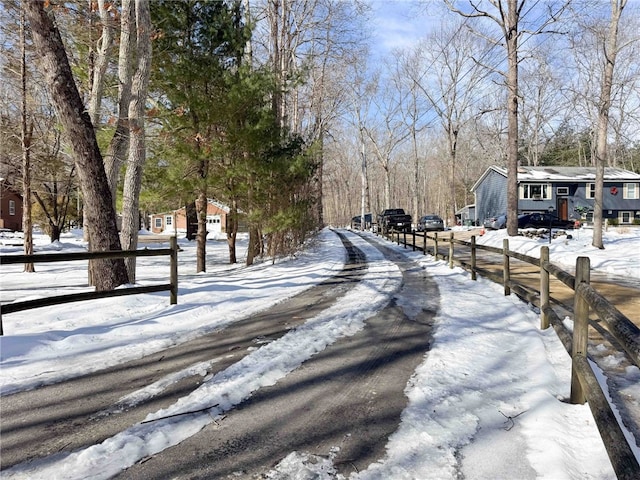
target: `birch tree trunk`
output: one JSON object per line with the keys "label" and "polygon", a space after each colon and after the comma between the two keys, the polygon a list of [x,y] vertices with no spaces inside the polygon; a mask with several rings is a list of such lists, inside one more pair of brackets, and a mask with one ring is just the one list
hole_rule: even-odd
{"label": "birch tree trunk", "polygon": [[[85,203],[85,209],[90,247],[92,251],[108,251],[121,249],[116,222],[116,217],[101,155],[91,121],[76,86],[60,33],[44,3],[39,0],[26,0],[24,4],[25,12],[31,28],[39,65],[44,74],[46,84],[64,131],[76,165]],[[94,284],[97,290],[110,290],[129,281],[123,259],[102,259],[94,261]]]}

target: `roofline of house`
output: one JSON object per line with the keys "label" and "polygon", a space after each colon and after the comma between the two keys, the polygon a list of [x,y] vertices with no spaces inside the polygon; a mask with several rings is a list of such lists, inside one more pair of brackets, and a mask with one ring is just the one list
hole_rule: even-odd
{"label": "roofline of house", "polygon": [[[220,202],[214,199],[209,198],[208,203],[218,208],[228,214],[230,213],[231,209],[227,206]],[[181,206],[181,207],[174,210],[163,212],[149,214],[151,216],[168,215],[172,214],[174,215],[179,211],[187,209],[185,206]]]}
{"label": "roofline of house", "polygon": [[[609,182],[614,181],[640,181],[640,175],[627,170],[613,167],[605,167],[604,180]],[[489,166],[477,181],[476,181],[470,189],[470,192],[474,192],[484,179],[492,170],[506,178],[508,174],[507,169],[495,165]],[[518,182],[522,181],[533,182],[547,181],[552,183],[567,182],[571,178],[550,178],[544,179],[540,178],[524,179],[518,178]],[[595,173],[596,167],[560,167],[570,169],[572,168],[585,170],[583,169],[593,170],[594,175],[594,179],[583,178],[574,179],[584,181],[595,180]],[[522,166],[521,169],[529,169],[532,171],[541,171],[546,168],[553,168],[553,166],[536,167]],[[518,172],[523,174],[529,172]]]}

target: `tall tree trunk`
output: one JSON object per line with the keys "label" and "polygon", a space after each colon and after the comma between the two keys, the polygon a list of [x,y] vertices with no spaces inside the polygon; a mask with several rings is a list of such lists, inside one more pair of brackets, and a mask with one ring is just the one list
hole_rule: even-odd
{"label": "tall tree trunk", "polygon": [[236,246],[236,242],[238,230],[238,207],[236,199],[232,199],[231,202],[229,215],[227,217],[227,222],[226,226],[227,230],[227,240],[229,251],[229,263],[233,264],[237,263]]}
{"label": "tall tree trunk", "polygon": [[249,227],[249,239],[247,251],[247,256],[246,265],[248,266],[253,265],[255,257],[259,256],[261,251],[260,233],[258,229],[254,224]]}
{"label": "tall tree trunk", "polygon": [[[258,227],[250,218],[248,227],[249,231],[249,237],[247,251],[246,265],[249,266],[253,264],[255,256],[259,254],[258,233]],[[253,208],[255,204],[254,192],[256,179],[254,174],[250,173],[247,180],[247,204]],[[245,152],[245,156],[248,160],[248,152]]]}
{"label": "tall tree trunk", "polygon": [[391,205],[391,179],[390,162],[388,158],[382,165],[384,176],[384,205],[383,209],[394,208],[396,207]]}
{"label": "tall tree trunk", "polygon": [[[143,168],[146,159],[145,146],[145,126],[144,122],[145,108],[151,65],[151,22],[149,6],[149,0],[135,0],[137,68],[132,83],[131,102],[129,106],[130,143],[129,148],[129,155],[125,178],[123,194],[123,212],[121,238],[125,250],[137,250],[140,215],[139,208],[139,197],[141,188]],[[130,282],[135,283],[136,257],[126,258],[126,263]]]}
{"label": "tall tree trunk", "polygon": [[[113,27],[111,24],[110,15],[105,0],[98,0],[98,6],[100,21],[102,28],[95,57],[95,61],[92,62],[90,74],[91,88],[88,105],[88,110],[90,118],[94,128],[97,128],[99,121],[99,111],[101,106],[104,87],[104,78],[108,64],[108,51],[113,41]],[[83,216],[84,236],[85,241],[88,241],[87,218]],[[93,45],[90,45],[90,59],[93,59]],[[91,21],[90,29],[93,30],[93,25]]]}
{"label": "tall tree trunk", "polygon": [[413,166],[413,180],[414,194],[413,196],[414,200],[413,213],[415,217],[415,222],[417,223],[423,210],[423,206],[426,202],[428,194],[429,193],[425,190],[421,192],[420,185],[420,161],[418,151],[417,134],[415,126],[414,122],[411,127],[412,154],[414,163]]}
{"label": "tall tree trunk", "polygon": [[196,208],[198,223],[198,227],[196,237],[196,273],[206,272],[206,254],[207,224],[206,220],[208,201],[206,190],[201,190],[195,203],[196,204]]}
{"label": "tall tree trunk", "polygon": [[611,0],[611,18],[606,41],[604,46],[605,62],[601,85],[600,98],[598,112],[598,120],[596,132],[596,166],[594,208],[594,225],[592,245],[600,249],[604,248],[602,235],[603,223],[603,208],[604,174],[607,163],[607,143],[609,116],[609,112],[611,105],[611,96],[616,57],[618,52],[617,44],[619,21],[627,0]]}
{"label": "tall tree trunk", "polygon": [[508,0],[508,11],[504,28],[507,52],[508,68],[507,76],[508,104],[507,169],[507,231],[509,236],[516,236],[518,232],[517,216],[518,210],[518,185],[517,181],[518,167],[518,52],[518,9],[517,0]]}
{"label": "tall tree trunk", "polygon": [[[40,66],[44,73],[47,86],[61,123],[63,127],[76,165],[85,203],[90,246],[93,251],[119,250],[120,246],[115,213],[101,155],[91,121],[76,87],[61,36],[50,13],[45,8],[46,4],[38,0],[26,0],[23,5],[31,28]],[[123,259],[94,260],[94,284],[98,290],[110,290],[129,281]]]}
{"label": "tall tree trunk", "polygon": [[[28,124],[27,115],[26,53],[25,20],[24,9],[21,9],[20,18],[21,65],[21,97],[22,103],[21,110],[21,128],[23,191],[23,208],[22,227],[24,238],[24,255],[30,255],[34,254],[33,243],[32,216],[30,151],[33,128],[33,121]],[[35,268],[33,263],[24,263],[24,272],[35,272]]]}
{"label": "tall tree trunk", "polygon": [[49,224],[50,236],[52,240],[52,242],[59,241],[61,236],[61,227],[57,224],[50,222]]}
{"label": "tall tree trunk", "polygon": [[315,156],[317,164],[316,172],[313,177],[313,187],[311,195],[315,204],[316,224],[316,228],[321,229],[324,225],[324,215],[322,197],[323,199],[323,186],[324,164],[324,132],[321,130],[319,134],[318,143],[319,141],[319,147]]}
{"label": "tall tree trunk", "polygon": [[118,108],[118,117],[115,131],[105,156],[105,168],[113,201],[115,206],[119,170],[126,157],[129,144],[129,127],[128,116],[131,99],[132,79],[132,64],[131,57],[136,37],[131,33],[135,23],[134,14],[134,0],[122,0],[121,27],[118,66],[119,91]]}
{"label": "tall tree trunk", "polygon": [[360,131],[361,153],[361,166],[360,170],[361,186],[361,215],[360,230],[365,230],[365,215],[369,207],[368,202],[369,198],[368,183],[368,169],[364,135],[361,127]]}
{"label": "tall tree trunk", "polygon": [[97,4],[100,18],[100,22],[102,26],[101,35],[98,43],[95,60],[94,67],[92,71],[92,84],[88,109],[94,128],[98,125],[100,109],[102,101],[104,82],[104,78],[108,64],[108,52],[113,42],[113,27],[110,14],[105,0],[97,0]]}
{"label": "tall tree trunk", "polygon": [[450,201],[450,208],[448,218],[449,225],[456,225],[456,218],[455,214],[457,209],[456,195],[457,195],[456,183],[457,175],[457,146],[459,133],[458,128],[450,124],[448,129],[449,143],[450,170],[449,189]]}
{"label": "tall tree trunk", "polygon": [[282,78],[281,63],[282,47],[280,44],[280,28],[285,29],[280,23],[281,9],[284,10],[281,2],[287,0],[269,0],[268,7],[268,12],[270,27],[270,48],[272,57],[271,59],[273,70],[275,74],[276,87],[272,99],[272,108],[277,119],[281,127],[283,126],[283,116],[282,105],[284,93],[284,79]]}

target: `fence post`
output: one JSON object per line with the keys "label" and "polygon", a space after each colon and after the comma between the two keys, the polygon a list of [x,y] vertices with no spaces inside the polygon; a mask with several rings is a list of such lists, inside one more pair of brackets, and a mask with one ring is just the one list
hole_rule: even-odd
{"label": "fence post", "polygon": [[[589,257],[578,257],[576,263],[574,303],[574,320],[572,350],[572,360],[579,356],[587,357],[588,326],[589,314],[589,305],[586,299],[576,292],[580,283],[590,283],[590,261]],[[570,404],[584,404],[587,400],[574,365],[572,369],[571,385]]]}
{"label": "fence post", "polygon": [[503,273],[504,295],[507,296],[511,294],[510,286],[510,269],[509,246],[509,240],[505,238],[503,241]]}
{"label": "fence post", "polygon": [[453,269],[454,265],[453,261],[454,257],[454,235],[453,230],[451,233],[450,231],[449,246],[449,269]]}
{"label": "fence post", "polygon": [[426,255],[427,253],[427,233],[425,230],[423,233],[423,254]]}
{"label": "fence post", "polygon": [[438,233],[436,230],[434,233],[434,259],[437,260],[438,256]]}
{"label": "fence post", "polygon": [[171,286],[170,295],[170,304],[173,305],[177,304],[178,286],[178,272],[177,251],[178,253],[177,236],[170,236],[170,247],[171,251],[170,258],[170,282]]}
{"label": "fence post", "polygon": [[471,277],[474,282],[477,278],[476,269],[476,236],[472,234],[471,239]]}
{"label": "fence post", "polygon": [[415,230],[412,229],[411,233],[412,235],[412,251],[415,251],[416,246],[415,243]]}
{"label": "fence post", "polygon": [[548,310],[550,306],[550,294],[549,289],[550,285],[550,281],[549,273],[546,267],[549,261],[549,250],[548,246],[542,246],[540,253],[540,327],[543,331],[549,327],[549,319]]}

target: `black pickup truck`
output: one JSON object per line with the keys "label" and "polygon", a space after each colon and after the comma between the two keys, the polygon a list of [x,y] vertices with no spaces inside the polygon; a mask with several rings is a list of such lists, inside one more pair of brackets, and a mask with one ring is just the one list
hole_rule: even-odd
{"label": "black pickup truck", "polygon": [[411,231],[412,219],[411,215],[405,213],[404,209],[398,208],[384,210],[378,217],[378,224],[384,234],[391,230],[402,231],[406,232]]}

